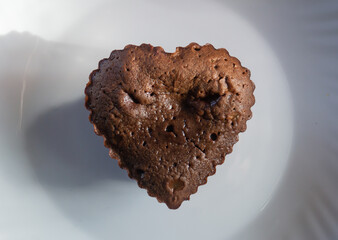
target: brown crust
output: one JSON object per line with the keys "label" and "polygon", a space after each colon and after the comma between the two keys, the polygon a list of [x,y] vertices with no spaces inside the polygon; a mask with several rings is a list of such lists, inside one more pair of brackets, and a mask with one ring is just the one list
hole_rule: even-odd
{"label": "brown crust", "polygon": [[[224,162],[224,156],[232,151],[232,147],[238,140],[238,133],[246,130],[246,121],[251,118],[252,114],[250,109],[255,101],[253,93],[255,87],[253,83],[250,79],[250,71],[242,66],[240,62],[237,58],[231,57],[225,49],[216,49],[210,44],[202,46],[192,43],[183,48],[179,46],[174,53],[167,53],[160,47],[154,47],[148,44],[143,44],[140,46],[128,45],[122,50],[116,50],[111,53],[110,57],[100,61],[97,69],[90,74],[88,82],[85,89],[85,106],[90,111],[89,118],[90,122],[94,125],[94,130],[96,134],[104,138],[104,144],[109,150],[110,157],[118,160],[119,166],[127,171],[130,178],[136,179],[140,187],[147,189],[149,196],[156,197],[159,202],[165,202],[169,208],[176,209],[181,205],[182,201],[190,199],[190,195],[196,193],[199,186],[207,183],[207,177],[216,173],[216,166]],[[104,120],[105,126],[100,119],[96,115],[94,121],[94,110],[99,104],[103,104],[103,98],[97,101],[95,107],[92,103],[94,77],[98,74],[102,74],[97,78],[104,84],[108,83],[103,72],[104,68],[108,73],[113,72],[113,78],[121,77],[128,79],[122,83],[126,83],[128,88],[131,84],[134,88],[146,89],[146,86],[142,85],[134,86],[135,78],[131,77],[124,72],[126,63],[130,67],[141,68],[147,72],[152,64],[165,68],[166,64],[172,64],[167,60],[174,61],[181,61],[178,66],[183,68],[182,73],[178,72],[175,76],[170,76],[167,78],[171,80],[175,77],[184,79],[188,78],[189,72],[184,72],[184,63],[187,63],[187,70],[190,66],[190,71],[196,70],[198,77],[202,79],[201,82],[204,93],[200,93],[193,89],[199,85],[194,82],[188,93],[194,96],[189,98],[189,109],[194,109],[198,112],[194,118],[206,124],[202,126],[207,126],[212,120],[214,124],[220,124],[222,133],[218,132],[217,141],[222,138],[223,144],[216,147],[211,144],[203,142],[197,144],[193,136],[193,132],[199,131],[199,125],[191,120],[190,125],[193,130],[186,132],[182,130],[185,139],[173,145],[185,144],[187,150],[191,150],[191,156],[200,156],[204,164],[199,172],[193,172],[189,178],[181,180],[181,174],[178,178],[175,174],[180,173],[179,169],[168,173],[169,178],[165,189],[162,177],[158,177],[155,170],[145,170],[142,174],[147,174],[153,177],[146,182],[134,172],[138,170],[133,164],[143,168],[144,162],[134,162],[128,158],[125,146],[129,142],[122,146],[112,142],[112,139],[117,137],[110,132],[115,132],[117,126],[111,126],[106,124],[107,120]],[[201,52],[202,58],[212,62],[215,58],[219,60],[222,56],[227,61],[226,65],[220,62],[219,67],[215,62],[214,69],[205,73],[201,73],[191,65],[196,64],[197,59],[192,59],[191,53],[196,51]],[[209,82],[214,82],[214,79],[207,82],[201,78],[205,76],[211,77],[215,72],[225,79],[226,90],[213,90],[215,89],[204,90],[209,87]],[[130,112],[127,108],[127,112],[122,112],[122,117],[126,117],[126,119],[140,118],[140,116],[132,114],[145,114],[140,111]],[[122,110],[115,106],[119,101],[111,99],[118,95],[115,90],[108,87],[108,91],[115,91],[113,95],[106,95],[112,102],[109,107],[116,107],[119,114]],[[176,82],[171,81],[172,86],[164,86],[168,91],[172,93],[178,89],[185,89],[185,86],[179,86],[175,89]],[[134,101],[140,101],[140,105],[149,106],[148,99],[141,96]],[[158,185],[150,186],[148,183],[156,177],[161,178]],[[223,100],[230,97],[236,101],[224,104],[218,103],[219,99]],[[137,60],[137,56],[140,58],[149,53],[150,59]],[[152,137],[160,142],[165,140],[160,136],[156,135]],[[113,64],[113,60],[115,60],[114,64],[118,63],[117,69],[112,70]],[[211,102],[205,103],[209,93],[211,96]],[[134,141],[142,140],[142,132]],[[236,106],[233,109],[225,111],[223,108]],[[231,73],[229,71],[229,64],[233,64],[233,69]],[[224,76],[220,75],[222,68],[226,69]],[[156,74],[161,71],[154,70],[148,74]],[[101,93],[102,88],[107,89],[107,86],[99,86],[98,87]],[[155,116],[159,116],[158,111],[155,115],[147,116],[151,119]],[[156,65],[151,58],[162,64]],[[185,114],[182,118],[189,118],[189,114]],[[125,138],[119,138],[117,141],[123,142]],[[194,178],[201,178],[197,181],[193,182]],[[134,82],[128,82],[130,77]],[[169,190],[173,190],[171,194],[167,193]],[[173,160],[168,157],[170,164]],[[186,165],[189,163],[185,162],[180,165]],[[122,129],[126,125],[119,125]],[[135,149],[139,150],[139,146],[137,145]],[[109,79],[109,81],[115,81],[115,79]],[[230,122],[236,124],[230,126]],[[198,176],[202,172],[203,177]],[[104,106],[105,111],[109,108]],[[153,151],[156,147],[151,146]],[[149,81],[144,79],[143,83]],[[216,91],[223,91],[222,94]],[[206,169],[207,164],[211,165]],[[116,63],[116,58],[120,58]],[[239,88],[239,84],[244,86]],[[131,131],[129,127],[126,131]],[[192,163],[197,163],[195,159]],[[213,108],[208,105],[216,106]],[[158,163],[154,164],[157,168]],[[217,87],[220,89],[220,83]],[[222,134],[227,136],[223,138]],[[216,150],[217,154],[212,152]],[[215,99],[214,95],[219,98]],[[160,91],[159,88],[155,91]],[[197,140],[200,141],[200,136]],[[209,152],[208,148],[212,149]],[[133,116],[126,116],[129,114]],[[156,56],[159,57],[155,60]],[[162,145],[156,145],[157,147]],[[235,112],[236,107],[238,108]]]}

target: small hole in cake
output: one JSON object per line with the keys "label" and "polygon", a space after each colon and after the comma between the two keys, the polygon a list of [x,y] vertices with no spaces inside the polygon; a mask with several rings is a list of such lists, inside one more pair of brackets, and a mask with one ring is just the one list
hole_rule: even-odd
{"label": "small hole in cake", "polygon": [[175,163],[177,162],[173,163],[173,167],[177,167],[177,163]]}
{"label": "small hole in cake", "polygon": [[133,94],[128,94],[130,98],[131,98],[133,102],[139,104],[140,103],[138,99],[137,100]]}
{"label": "small hole in cake", "polygon": [[128,68],[126,68],[126,71],[130,71],[130,69]]}
{"label": "small hole in cake", "polygon": [[194,49],[196,51],[200,51],[202,49],[198,46],[195,46]]}
{"label": "small hole in cake", "polygon": [[171,189],[175,192],[175,191],[179,191],[184,189],[185,185],[185,184],[182,180],[178,179],[174,179],[170,181],[169,180],[168,187]]}
{"label": "small hole in cake", "polygon": [[215,69],[217,70],[219,67],[218,65],[215,65],[214,68]]}
{"label": "small hole in cake", "polygon": [[245,86],[245,84],[243,84],[242,87],[243,89]]}
{"label": "small hole in cake", "polygon": [[131,136],[134,136],[134,132],[131,132]]}
{"label": "small hole in cake", "polygon": [[142,145],[145,146],[147,145],[147,142],[145,140]]}
{"label": "small hole in cake", "polygon": [[134,89],[133,92],[136,93],[136,89]]}
{"label": "small hole in cake", "polygon": [[174,132],[174,128],[173,125],[168,125],[166,128],[166,132]]}
{"label": "small hole in cake", "polygon": [[149,135],[151,136],[152,132],[153,132],[152,128],[148,128]]}
{"label": "small hole in cake", "polygon": [[212,107],[217,104],[221,97],[217,92],[216,94],[212,94],[208,95],[205,97],[201,99],[203,101],[207,103]]}
{"label": "small hole in cake", "polygon": [[141,169],[136,169],[136,173],[139,177],[139,178],[143,179],[144,178],[144,174],[145,172]]}
{"label": "small hole in cake", "polygon": [[239,93],[236,93],[236,96],[239,96]]}
{"label": "small hole in cake", "polygon": [[243,75],[247,74],[245,73],[247,72],[242,72]]}
{"label": "small hole in cake", "polygon": [[234,64],[233,62],[233,68],[237,67],[236,66],[235,62]]}
{"label": "small hole in cake", "polygon": [[153,91],[150,95],[150,96],[154,96],[155,94]]}
{"label": "small hole in cake", "polygon": [[168,145],[166,145],[165,148],[168,149]]}
{"label": "small hole in cake", "polygon": [[216,141],[217,139],[217,134],[216,133],[212,133],[210,136],[211,140]]}
{"label": "small hole in cake", "polygon": [[173,120],[176,120],[176,117],[174,115]]}
{"label": "small hole in cake", "polygon": [[224,61],[228,61],[228,59],[226,58],[224,58]]}
{"label": "small hole in cake", "polygon": [[119,59],[119,56],[117,56],[116,59]]}

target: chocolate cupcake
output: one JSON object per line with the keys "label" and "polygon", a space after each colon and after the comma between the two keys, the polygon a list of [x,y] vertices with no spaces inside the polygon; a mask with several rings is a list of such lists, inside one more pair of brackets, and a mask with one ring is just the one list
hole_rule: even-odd
{"label": "chocolate cupcake", "polygon": [[114,50],[109,57],[100,61],[98,69],[92,72],[85,90],[86,98],[86,106],[90,113],[89,119],[93,123],[95,132],[104,137],[104,145],[110,149],[110,156],[118,161],[120,167],[127,170],[129,177],[136,179],[140,187],[147,189],[149,195],[157,198],[159,202],[165,202],[169,208],[174,209],[178,208],[184,200],[188,200],[191,194],[197,192],[198,186],[207,183],[207,177],[214,174],[216,170],[216,166],[223,163],[226,155],[232,152],[232,147],[238,140],[238,133],[246,131],[246,121],[252,117],[251,108],[255,101],[253,93],[255,87],[250,78],[250,72],[247,68],[243,67],[238,59],[231,57],[225,49],[216,49],[210,44],[202,46],[192,43],[185,47],[178,47],[174,53],[167,53],[160,47],[154,47],[146,43],[140,46],[128,45],[122,50]]}

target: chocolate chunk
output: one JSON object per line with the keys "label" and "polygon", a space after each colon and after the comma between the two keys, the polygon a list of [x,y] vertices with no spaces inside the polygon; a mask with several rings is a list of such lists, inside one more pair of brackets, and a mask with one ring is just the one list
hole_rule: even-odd
{"label": "chocolate chunk", "polygon": [[234,144],[238,141],[238,133],[246,131],[246,121],[252,117],[251,108],[255,101],[253,93],[255,87],[250,78],[250,71],[242,66],[239,60],[230,56],[225,49],[216,49],[210,44],[202,46],[192,43],[185,47],[178,47],[174,53],[167,53],[160,47],[156,47],[146,44],[140,46],[128,45],[122,50],[114,50],[109,57],[100,61],[98,69],[92,72],[85,90],[86,98],[86,106],[90,113],[89,119],[93,123],[96,134],[104,136],[104,145],[110,149],[110,156],[118,160],[120,167],[127,170],[129,177],[136,179],[140,187],[147,189],[149,195],[157,198],[159,202],[165,202],[169,208],[176,209],[196,191],[199,186],[207,182],[207,177],[214,174],[216,170],[216,166],[224,162],[226,154],[230,153]]}

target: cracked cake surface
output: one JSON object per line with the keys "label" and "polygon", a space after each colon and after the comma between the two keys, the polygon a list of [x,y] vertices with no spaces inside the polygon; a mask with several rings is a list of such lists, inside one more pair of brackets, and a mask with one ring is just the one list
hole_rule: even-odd
{"label": "cracked cake surface", "polygon": [[160,47],[154,47],[148,44],[143,44],[139,46],[129,45],[122,50],[114,50],[109,57],[100,61],[98,69],[92,72],[85,90],[86,98],[86,106],[90,113],[89,119],[93,123],[95,132],[104,137],[104,145],[110,149],[109,153],[111,157],[118,160],[120,167],[127,170],[129,177],[136,179],[140,187],[147,189],[149,195],[157,198],[159,202],[165,202],[169,208],[176,209],[195,192],[199,186],[207,182],[207,177],[214,174],[216,170],[216,166],[223,163],[226,155],[230,153],[234,144],[238,141],[238,133],[246,131],[246,121],[252,117],[251,108],[255,101],[253,93],[255,87],[250,78],[250,72],[247,68],[243,67],[238,59],[229,55],[226,49],[215,49],[210,43],[203,46],[192,43],[185,47],[178,47],[174,53],[167,53]]}

